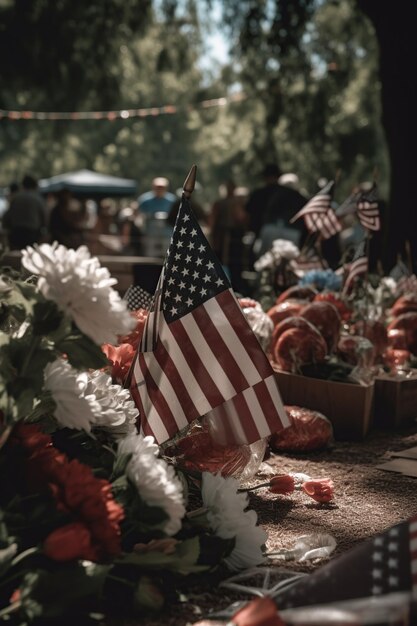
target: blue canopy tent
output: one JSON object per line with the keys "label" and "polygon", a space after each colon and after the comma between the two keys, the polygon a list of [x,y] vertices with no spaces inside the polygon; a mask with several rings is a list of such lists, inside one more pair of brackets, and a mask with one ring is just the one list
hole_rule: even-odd
{"label": "blue canopy tent", "polygon": [[45,179],[39,180],[39,189],[42,194],[56,193],[65,189],[71,192],[75,196],[86,196],[93,197],[116,196],[123,197],[136,196],[138,192],[138,187],[135,180],[122,178],[98,173],[87,169],[62,174]]}

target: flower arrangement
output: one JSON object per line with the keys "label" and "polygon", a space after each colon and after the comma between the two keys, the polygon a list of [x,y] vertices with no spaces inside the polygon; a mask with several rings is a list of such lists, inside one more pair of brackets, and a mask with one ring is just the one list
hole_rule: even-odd
{"label": "flower arrangement", "polygon": [[299,283],[301,285],[312,285],[321,291],[325,290],[334,291],[340,291],[342,284],[342,277],[330,269],[324,269],[320,270],[311,270],[307,272],[300,278]]}
{"label": "flower arrangement", "polygon": [[140,614],[150,608],[160,608],[186,580],[210,573],[235,571],[263,562],[266,533],[257,526],[256,512],[247,510],[248,498],[234,478],[204,472],[191,478],[169,463],[151,437],[143,437],[137,429],[138,412],[128,390],[123,387],[146,316],[144,311],[131,313],[113,287],[116,282],[84,246],[73,251],[55,243],[29,247],[22,252],[22,266],[31,274],[26,277],[5,269],[0,277],[0,621],[10,624],[48,623],[100,614],[115,610],[120,614]]}

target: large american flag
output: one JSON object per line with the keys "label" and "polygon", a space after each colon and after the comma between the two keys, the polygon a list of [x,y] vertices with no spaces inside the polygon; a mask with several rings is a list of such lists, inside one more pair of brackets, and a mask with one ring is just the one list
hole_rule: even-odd
{"label": "large american flag", "polygon": [[376,183],[373,183],[372,187],[367,191],[357,191],[352,194],[341,204],[337,210],[337,215],[341,216],[356,212],[358,219],[363,227],[369,230],[376,231],[380,230],[381,225],[378,198],[378,191]]}
{"label": "large american flag", "polygon": [[348,264],[347,269],[347,273],[345,281],[342,292],[342,295],[346,295],[350,290],[357,277],[361,275],[366,274],[368,270],[368,260],[367,256],[365,252],[365,242],[361,242],[357,248],[351,263]]}
{"label": "large american flag", "polygon": [[341,224],[331,206],[332,196],[334,181],[331,181],[314,196],[309,201],[290,221],[292,223],[303,216],[306,227],[309,232],[319,232],[325,240],[335,235],[342,230]]}
{"label": "large american flag", "polygon": [[140,413],[140,427],[144,434],[154,436],[158,444],[166,441],[195,419],[207,415],[221,423],[222,439],[239,443],[251,443],[289,425],[271,366],[257,339],[245,318],[220,263],[216,258],[191,210],[189,201],[183,196],[171,242],[134,364],[131,389]]}
{"label": "large american flag", "polygon": [[317,604],[324,604],[369,597],[382,597],[388,594],[401,592],[409,594],[410,599],[417,600],[417,516],[390,528],[385,532],[365,541],[348,552],[300,580],[289,589],[278,592],[274,598],[281,609],[298,606],[305,606]]}

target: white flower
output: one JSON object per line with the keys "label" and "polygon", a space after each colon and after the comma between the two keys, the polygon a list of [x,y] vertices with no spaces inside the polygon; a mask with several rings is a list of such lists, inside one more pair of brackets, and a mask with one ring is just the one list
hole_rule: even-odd
{"label": "white flower", "polygon": [[238,493],[239,484],[233,477],[223,478],[220,474],[214,475],[204,471],[202,478],[202,497],[204,505],[208,510],[207,516],[211,528],[220,538],[235,538],[235,546],[232,552],[225,560],[226,566],[235,571],[257,565],[263,561],[262,545],[267,541],[267,533],[257,525],[257,516],[254,510],[245,511],[248,505],[248,498],[247,493]]}
{"label": "white flower", "polygon": [[100,371],[89,373],[88,378],[87,395],[94,395],[99,407],[99,413],[96,417],[95,426],[107,429],[116,438],[123,437],[133,432],[136,432],[136,422],[139,413],[131,397],[129,390],[117,384],[112,384],[112,378],[107,374]]}
{"label": "white flower", "polygon": [[292,242],[288,240],[282,239],[275,239],[272,244],[272,253],[276,256],[289,260],[296,259],[300,255],[300,251],[298,247]]}
{"label": "white flower", "polygon": [[275,267],[275,258],[272,253],[268,251],[258,259],[255,261],[254,265],[254,269],[259,272],[263,270],[264,269],[271,268]]}
{"label": "white flower", "polygon": [[144,437],[139,434],[131,434],[119,443],[118,454],[133,454],[127,466],[127,475],[135,485],[142,499],[150,506],[162,508],[169,517],[163,528],[164,532],[168,535],[175,535],[181,528],[181,521],[185,514],[185,509],[182,484],[176,475],[174,468],[162,459],[157,458],[159,448],[155,443],[153,437]]}
{"label": "white flower", "polygon": [[126,303],[112,287],[118,281],[111,277],[107,268],[101,267],[97,258],[91,256],[86,246],[81,246],[77,250],[69,249],[55,242],[51,245],[42,244],[33,248],[29,246],[22,251],[22,264],[29,271],[39,276],[38,287],[44,297],[55,302],[59,308],[72,318],[80,330],[98,344],[117,342],[117,335],[127,334],[135,326],[135,321],[128,311]]}
{"label": "white flower", "polygon": [[45,367],[44,374],[44,388],[52,393],[52,397],[56,404],[54,415],[61,426],[90,432],[92,423],[94,424],[100,411],[100,405],[97,403],[94,395],[88,394],[88,376],[86,372],[80,372],[71,367],[69,363],[63,359],[59,358]]}

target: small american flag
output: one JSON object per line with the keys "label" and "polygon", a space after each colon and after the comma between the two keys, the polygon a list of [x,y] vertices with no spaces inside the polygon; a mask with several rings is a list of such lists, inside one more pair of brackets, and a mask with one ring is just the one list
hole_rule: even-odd
{"label": "small american flag", "polygon": [[295,584],[289,589],[278,593],[274,598],[280,608],[332,603],[374,596],[379,597],[393,593],[408,592],[410,598],[417,599],[417,516],[394,526],[383,533],[364,542]]}
{"label": "small american flag", "polygon": [[301,253],[299,257],[291,262],[291,266],[294,272],[298,277],[302,277],[308,272],[314,270],[322,270],[327,268],[327,264],[325,260],[319,256],[315,248],[311,247],[306,250],[307,251]]}
{"label": "small american flag", "polygon": [[368,269],[368,259],[365,253],[365,242],[361,242],[358,247],[352,260],[350,264],[348,264],[346,277],[342,292],[342,295],[346,295],[350,290],[358,276],[362,275],[367,273]]}
{"label": "small american flag", "polygon": [[271,366],[257,339],[245,318],[220,263],[216,258],[191,210],[189,200],[183,195],[170,245],[134,364],[131,391],[140,412],[141,430],[145,435],[152,435],[159,444],[169,439],[195,419],[207,415],[218,417],[222,422],[223,438],[239,443],[251,443],[287,426],[288,421]]}
{"label": "small american flag", "polygon": [[332,193],[335,181],[331,181],[314,196],[309,201],[290,221],[292,223],[303,216],[306,227],[310,232],[320,232],[323,239],[327,239],[335,235],[342,230],[342,226],[335,213],[331,207]]}
{"label": "small american flag", "polygon": [[138,285],[131,285],[127,290],[123,298],[127,303],[128,310],[134,311],[140,309],[140,308],[144,309],[149,310],[152,303],[153,296],[142,287]]}
{"label": "small american flag", "polygon": [[344,216],[356,212],[358,219],[363,227],[369,230],[376,231],[380,230],[381,225],[380,220],[380,216],[378,200],[378,192],[376,183],[374,183],[369,191],[357,191],[350,195],[339,207],[335,213],[339,216]]}
{"label": "small american flag", "polygon": [[368,230],[379,231],[381,226],[378,201],[378,192],[375,182],[369,191],[361,193],[361,194],[357,202],[357,215],[362,226]]}

